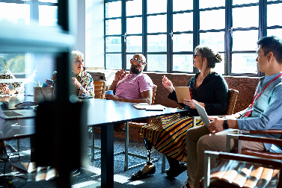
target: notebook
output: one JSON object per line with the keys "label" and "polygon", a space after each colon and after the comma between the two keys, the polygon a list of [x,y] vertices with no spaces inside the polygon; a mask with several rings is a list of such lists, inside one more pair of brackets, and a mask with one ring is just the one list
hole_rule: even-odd
{"label": "notebook", "polygon": [[178,103],[183,103],[183,99],[185,98],[190,99],[192,99],[192,95],[191,88],[188,86],[176,86],[175,89],[176,94]]}
{"label": "notebook", "polygon": [[207,125],[209,124],[210,120],[209,121],[208,116],[204,108],[200,105],[194,100],[193,101],[194,103],[198,113],[199,114],[204,125],[205,126],[208,128]]}
{"label": "notebook", "polygon": [[148,105],[150,104],[144,103],[137,103],[132,105],[137,109],[151,111],[161,111],[165,109],[166,107],[162,105],[158,104]]}
{"label": "notebook", "polygon": [[9,120],[10,119],[28,118],[34,117],[36,116],[36,112],[35,114],[34,110],[2,110],[0,107],[0,118],[7,119]]}

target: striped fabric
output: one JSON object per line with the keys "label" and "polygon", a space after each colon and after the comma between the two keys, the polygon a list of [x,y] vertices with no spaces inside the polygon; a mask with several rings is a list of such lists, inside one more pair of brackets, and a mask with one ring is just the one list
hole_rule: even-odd
{"label": "striped fabric", "polygon": [[[148,140],[155,148],[157,150],[162,153],[175,159],[182,162],[186,162],[186,158],[187,154],[186,149],[186,130],[193,126],[193,117],[181,117],[180,114],[175,114],[173,115],[165,116],[161,116],[156,119],[154,123],[143,126],[141,130],[140,135]],[[202,121],[196,124],[201,126]]]}

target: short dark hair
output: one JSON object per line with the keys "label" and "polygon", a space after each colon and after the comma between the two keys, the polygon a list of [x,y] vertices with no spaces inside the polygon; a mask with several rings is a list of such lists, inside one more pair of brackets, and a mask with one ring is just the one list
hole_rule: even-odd
{"label": "short dark hair", "polygon": [[265,57],[269,52],[272,52],[274,55],[278,63],[282,64],[282,40],[277,37],[273,36],[268,36],[266,37],[262,37],[262,38],[258,40],[257,44],[260,45],[264,52]]}

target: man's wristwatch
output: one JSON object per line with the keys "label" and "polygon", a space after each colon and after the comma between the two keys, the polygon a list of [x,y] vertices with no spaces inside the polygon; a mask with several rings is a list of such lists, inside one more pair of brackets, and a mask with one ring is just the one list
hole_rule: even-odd
{"label": "man's wristwatch", "polygon": [[224,129],[229,129],[228,122],[227,124],[227,119],[225,119],[223,125],[223,129],[226,130]]}
{"label": "man's wristwatch", "polygon": [[80,86],[79,90],[83,90],[83,88],[84,87]]}

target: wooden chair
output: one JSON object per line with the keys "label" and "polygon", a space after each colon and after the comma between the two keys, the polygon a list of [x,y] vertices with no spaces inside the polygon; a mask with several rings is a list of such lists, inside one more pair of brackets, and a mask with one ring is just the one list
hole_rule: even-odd
{"label": "wooden chair", "polygon": [[[143,121],[145,122],[126,122],[125,130],[125,151],[123,151],[113,154],[116,155],[121,154],[121,153],[125,154],[125,158],[124,169],[125,171],[131,168],[145,164],[145,162],[129,167],[128,166],[128,155],[129,155],[145,159],[147,157],[136,154],[130,153],[128,152],[129,138],[129,127],[141,128],[146,124],[150,122],[149,118]],[[91,146],[90,144],[91,152],[91,161],[93,162],[95,157],[94,156],[97,152],[94,153],[94,149],[100,149],[99,147],[95,147],[94,144],[94,130],[92,131],[91,140]],[[157,90],[157,87],[156,84],[153,88],[152,99],[152,104],[154,103]],[[95,87],[96,89],[96,85],[95,83]],[[96,99],[96,95],[95,93],[95,97]],[[97,159],[99,159],[98,157]]]}
{"label": "wooden chair", "polygon": [[94,80],[94,91],[95,95],[94,98],[98,98],[103,99],[105,98],[106,82],[105,80]]}
{"label": "wooden chair", "polygon": [[[227,109],[224,115],[232,115],[234,112],[235,107],[237,100],[238,94],[239,96],[239,91],[234,89],[228,89],[228,104]],[[200,120],[200,116],[194,116],[193,119],[193,125],[194,127],[198,125],[201,121]]]}
{"label": "wooden chair", "polygon": [[[145,125],[152,122],[153,121],[149,118],[150,119],[146,119],[142,122],[126,122],[125,135],[125,152],[124,150],[125,158],[124,169],[125,171],[131,168],[132,168],[143,165],[147,162],[140,163],[129,167],[128,164],[128,155],[129,155],[140,158],[145,159],[147,159],[147,156],[144,156],[128,152],[129,138],[129,127],[137,128],[140,129]],[[154,104],[155,101],[155,97],[157,92],[157,88],[156,84],[153,88],[152,99],[152,103],[150,104]],[[153,159],[152,159],[153,161],[155,160]]]}
{"label": "wooden chair", "polygon": [[[228,104],[227,109],[224,115],[232,115],[234,111],[237,100],[238,94],[239,96],[239,91],[234,89],[228,89]],[[193,127],[194,127],[200,124],[201,120],[200,116],[194,116],[193,119]],[[165,168],[165,156],[163,153],[162,158],[162,173],[166,172],[167,170]]]}

